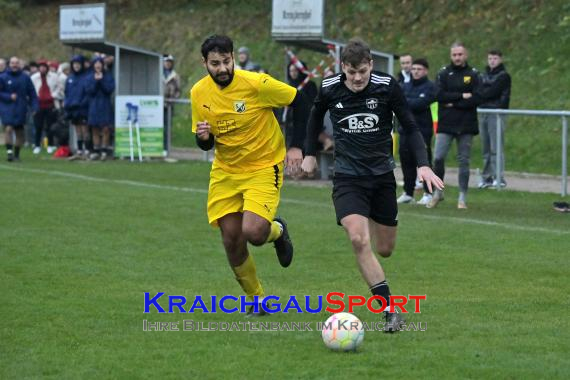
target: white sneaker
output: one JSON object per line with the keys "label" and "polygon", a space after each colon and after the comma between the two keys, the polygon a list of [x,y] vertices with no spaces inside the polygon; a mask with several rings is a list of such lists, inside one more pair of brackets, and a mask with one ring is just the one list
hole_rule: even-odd
{"label": "white sneaker", "polygon": [[35,148],[34,146],[33,153],[35,155],[40,154],[41,150],[41,148],[37,146]]}
{"label": "white sneaker", "polygon": [[417,204],[422,205],[427,205],[432,199],[432,195],[430,194],[424,193],[423,197],[417,202]]}
{"label": "white sneaker", "polygon": [[397,199],[397,203],[399,204],[408,203],[415,203],[415,202],[412,196],[410,196],[405,193],[404,193]]}
{"label": "white sneaker", "polygon": [[423,189],[423,183],[418,180],[420,179],[416,179],[415,184],[415,190],[418,190]]}
{"label": "white sneaker", "polygon": [[50,154],[54,153],[56,149],[56,147],[52,146],[48,146],[47,149],[47,153]]}
{"label": "white sneaker", "polygon": [[440,190],[435,190],[434,194],[433,194],[432,198],[426,205],[427,208],[435,208],[438,204],[438,203],[444,199],[443,192]]}

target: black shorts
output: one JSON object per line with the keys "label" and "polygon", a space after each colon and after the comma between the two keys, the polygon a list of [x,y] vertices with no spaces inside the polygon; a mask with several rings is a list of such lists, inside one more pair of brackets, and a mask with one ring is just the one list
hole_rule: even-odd
{"label": "black shorts", "polygon": [[358,176],[336,175],[333,180],[333,192],[332,196],[336,214],[337,222],[339,225],[342,218],[352,214],[358,214],[369,218],[379,224],[387,226],[397,226],[398,223],[397,218],[398,211],[396,197],[396,183],[393,171],[381,175],[373,176]]}

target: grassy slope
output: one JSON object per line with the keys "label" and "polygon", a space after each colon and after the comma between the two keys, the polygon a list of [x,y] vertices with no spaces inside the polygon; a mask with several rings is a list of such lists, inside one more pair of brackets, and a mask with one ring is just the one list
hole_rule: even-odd
{"label": "grassy slope", "polygon": [[[456,39],[463,40],[470,49],[471,63],[481,69],[485,66],[486,52],[491,46],[504,50],[507,66],[513,77],[512,108],[549,109],[570,109],[570,101],[566,95],[570,80],[564,57],[570,56],[570,5],[563,0],[543,1],[515,0],[500,2],[490,0],[470,1],[414,1],[392,2],[356,2],[355,6],[343,1],[327,1],[327,36],[345,41],[355,35],[365,38],[376,49],[395,53],[410,52],[416,56],[428,56],[432,66],[431,76],[448,61],[448,45]],[[204,74],[200,61],[199,46],[205,36],[214,33],[227,33],[234,38],[236,46],[247,45],[251,48],[253,57],[277,77],[283,77],[282,45],[272,42],[270,35],[271,1],[260,0],[236,3],[228,1],[138,1],[114,0],[108,2],[107,9],[109,39],[174,54],[177,58],[177,69],[182,75],[187,89]],[[1,0],[0,4],[10,4],[16,11],[3,13],[0,31],[4,37],[0,54],[7,55],[16,52],[24,57],[55,57],[66,60],[70,52],[58,42],[58,2],[45,2],[53,5],[18,7],[13,0]],[[507,169],[560,174],[560,119],[512,117],[509,123]],[[187,118],[178,118],[173,139],[176,145],[192,145],[187,130]],[[312,66],[320,60],[320,56],[304,51],[296,52]],[[480,164],[479,153],[474,150],[474,165]],[[177,112],[180,116],[187,113],[187,109]]]}
{"label": "grassy slope", "polygon": [[[222,252],[218,232],[206,225],[205,210],[208,164],[188,162],[176,164],[70,163],[33,158],[27,152],[23,164],[9,166],[23,171],[6,170],[7,163],[0,164],[0,188],[4,200],[0,222],[0,318],[0,377],[4,379],[43,378],[47,379],[226,378],[320,379],[397,377],[428,378],[568,378],[568,286],[566,272],[568,216],[549,210],[550,195],[509,192],[473,192],[469,211],[459,214],[451,201],[434,210],[411,207],[401,207],[398,245],[393,257],[383,261],[394,294],[428,294],[420,315],[410,315],[408,320],[427,323],[428,330],[388,336],[377,332],[367,332],[362,350],[356,355],[336,355],[325,350],[318,332],[142,332],[142,320],[159,321],[243,321],[241,315],[143,314],[143,292],[159,292],[188,296],[239,293]],[[259,272],[269,293],[284,297],[291,294],[316,296],[331,291],[366,295],[344,234],[335,224],[328,189],[301,188],[285,184],[280,212],[288,219],[298,253],[293,266],[285,271],[278,267],[271,246],[253,249]],[[292,314],[273,315],[270,321],[305,322],[325,321],[327,315]],[[365,321],[373,322],[377,317],[360,309],[355,313]],[[172,186],[168,189],[136,184]],[[64,173],[85,176],[72,178]]]}

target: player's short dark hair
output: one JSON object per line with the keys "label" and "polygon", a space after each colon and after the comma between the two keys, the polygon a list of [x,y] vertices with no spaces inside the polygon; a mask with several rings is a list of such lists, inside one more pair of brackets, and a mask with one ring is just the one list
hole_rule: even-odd
{"label": "player's short dark hair", "polygon": [[364,62],[370,62],[372,58],[369,46],[360,38],[352,38],[348,43],[343,49],[341,56],[341,62],[345,64],[349,64],[354,67],[358,66]]}
{"label": "player's short dark hair", "polygon": [[208,54],[209,52],[226,53],[233,53],[233,41],[228,37],[224,35],[212,35],[203,42],[201,48],[201,52],[204,59],[207,60]]}
{"label": "player's short dark hair", "polygon": [[415,65],[420,65],[426,68],[427,69],[429,69],[429,65],[427,59],[423,58],[418,58],[414,60],[413,60],[412,64]]}
{"label": "player's short dark hair", "polygon": [[493,55],[497,56],[502,57],[502,52],[498,49],[492,49],[488,51],[488,55]]}

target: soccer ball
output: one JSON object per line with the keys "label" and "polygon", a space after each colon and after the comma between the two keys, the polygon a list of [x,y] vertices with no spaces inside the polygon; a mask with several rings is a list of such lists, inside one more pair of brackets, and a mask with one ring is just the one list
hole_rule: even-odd
{"label": "soccer ball", "polygon": [[322,338],[326,346],[331,349],[337,351],[355,351],[362,343],[364,336],[364,331],[362,323],[355,315],[344,312],[337,313],[328,318],[323,327],[322,334]]}

